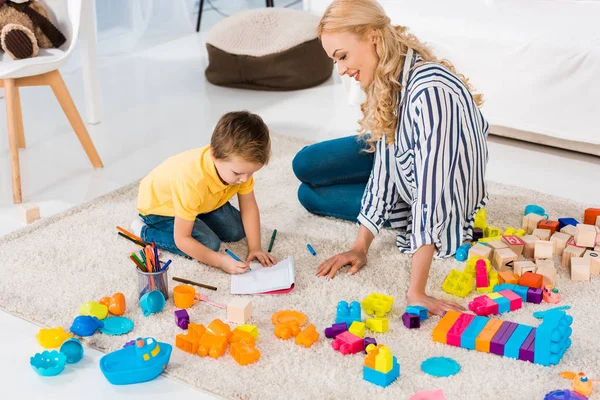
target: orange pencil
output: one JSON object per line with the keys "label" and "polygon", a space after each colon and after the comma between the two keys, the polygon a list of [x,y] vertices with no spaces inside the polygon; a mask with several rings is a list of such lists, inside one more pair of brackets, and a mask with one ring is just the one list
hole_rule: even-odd
{"label": "orange pencil", "polygon": [[130,232],[119,226],[115,227],[120,231],[127,236],[140,242],[145,243],[141,238],[135,235]]}

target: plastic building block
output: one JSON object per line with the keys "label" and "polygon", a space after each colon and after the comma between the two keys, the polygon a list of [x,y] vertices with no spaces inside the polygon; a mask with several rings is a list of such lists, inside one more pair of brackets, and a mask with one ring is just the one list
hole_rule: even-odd
{"label": "plastic building block", "polygon": [[295,341],[296,344],[305,346],[306,347],[311,347],[313,343],[317,341],[319,337],[319,333],[317,332],[314,324],[309,324],[296,336]]}
{"label": "plastic building block", "polygon": [[338,335],[348,330],[345,322],[341,322],[343,323],[333,324],[332,326],[325,329],[325,336],[328,338],[334,338]]}
{"label": "plastic building block", "polygon": [[55,350],[51,351],[46,350],[41,353],[37,353],[32,357],[30,359],[30,364],[37,373],[42,376],[55,376],[59,374],[64,370],[66,363],[66,355]]}
{"label": "plastic building block", "polygon": [[175,310],[174,314],[176,323],[181,329],[188,329],[189,319],[189,315],[187,311],[188,310],[183,309],[181,310]]}
{"label": "plastic building block", "polygon": [[456,270],[452,269],[449,274],[446,278],[442,285],[442,289],[446,292],[463,298],[473,291],[474,284],[474,280],[472,276]]}
{"label": "plastic building block", "polygon": [[364,346],[363,342],[361,338],[349,332],[344,332],[337,336],[332,343],[332,348],[337,351],[338,351],[344,355],[357,353],[364,350]]}
{"label": "plastic building block", "polygon": [[505,345],[511,336],[518,326],[518,324],[511,322],[505,321],[502,325],[501,329],[496,333],[490,342],[490,353],[500,355],[504,355]]}
{"label": "plastic building block", "polygon": [[349,306],[346,301],[340,301],[337,307],[336,318],[335,322],[340,323],[345,322],[348,329],[353,321],[361,321],[361,308],[360,304],[356,301],[351,302]]}
{"label": "plastic building block", "polygon": [[243,342],[250,346],[254,347],[256,343],[256,341],[253,335],[249,332],[241,330],[235,329],[234,328],[232,335],[231,335],[228,340],[230,344],[231,343]]}
{"label": "plastic building block", "polygon": [[487,237],[495,237],[500,236],[500,229],[497,227],[488,225],[484,230],[484,235]]}
{"label": "plastic building block", "polygon": [[479,228],[475,228],[473,229],[472,238],[473,242],[476,242],[481,239],[484,238],[484,234],[483,229]]}
{"label": "plastic building block", "polygon": [[499,313],[499,307],[498,303],[493,300],[486,295],[482,295],[475,298],[469,303],[469,309],[479,316],[485,316],[497,314]]}
{"label": "plastic building block", "polygon": [[57,348],[66,340],[74,336],[64,331],[63,326],[55,328],[49,328],[47,329],[43,328],[38,331],[36,338],[38,342],[42,347],[47,349],[52,348]]}
{"label": "plastic building block", "polygon": [[409,398],[408,400],[447,400],[447,399],[442,389],[439,389],[435,390],[429,390],[416,393]]}
{"label": "plastic building block", "polygon": [[188,330],[187,334],[180,334],[176,335],[176,347],[186,352],[193,354],[197,353],[200,338],[205,334],[206,328],[202,324],[198,324],[190,323],[188,326]]}
{"label": "plastic building block", "polygon": [[198,343],[198,354],[203,357],[207,355],[214,359],[218,358],[224,354],[226,350],[228,341],[227,337],[223,336],[218,336],[214,334],[207,331],[200,339]]}
{"label": "plastic building block", "polygon": [[403,323],[407,328],[411,329],[420,328],[420,318],[419,316],[414,314],[410,314],[405,312],[402,316]]}
{"label": "plastic building block", "polygon": [[534,354],[535,338],[536,328],[533,328],[521,346],[519,350],[519,360],[525,361],[534,362]]}
{"label": "plastic building block", "polygon": [[474,219],[474,228],[478,228],[484,230],[487,226],[487,214],[486,209],[482,208],[477,211],[477,212]]}
{"label": "plastic building block", "polygon": [[533,328],[531,326],[523,325],[518,325],[508,340],[505,344],[504,349],[504,356],[507,357],[517,359],[519,358],[519,351],[524,342],[527,338]]}
{"label": "plastic building block", "polygon": [[488,293],[493,292],[493,288],[498,284],[498,273],[494,270],[492,270],[488,272],[489,284],[487,287],[479,287],[475,290],[479,293]]}
{"label": "plastic building block", "polygon": [[556,311],[545,314],[542,324],[536,329],[534,353],[534,363],[547,366],[558,364],[566,351],[571,346],[571,341],[570,337],[572,332],[571,326],[573,319],[570,315],[568,315],[563,311]]}
{"label": "plastic building block", "polygon": [[478,351],[490,353],[490,344],[492,339],[501,327],[504,321],[494,319],[490,319],[486,325],[477,337],[475,341],[475,349]]}
{"label": "plastic building block", "polygon": [[490,256],[492,252],[491,248],[481,243],[477,243],[470,247],[468,254],[468,259],[474,258],[489,259]]}
{"label": "plastic building block", "polygon": [[446,357],[433,357],[429,358],[422,362],[421,368],[424,372],[430,375],[437,377],[446,377],[454,375],[458,373],[461,369],[460,364],[453,359]]}
{"label": "plastic building block", "polygon": [[231,333],[231,329],[228,324],[224,323],[223,321],[219,319],[215,319],[207,326],[206,331],[217,336],[221,336],[226,338],[227,339],[231,336],[232,332]]}
{"label": "plastic building block", "polygon": [[524,302],[528,302],[528,292],[530,288],[529,288],[525,286],[515,285],[513,289],[511,289],[514,293],[520,296]]}
{"label": "plastic building block", "polygon": [[258,329],[257,327],[253,325],[245,324],[246,325],[239,326],[234,329],[245,331],[248,332],[256,339],[258,338]]}
{"label": "plastic building block", "polygon": [[475,267],[476,269],[476,273],[475,278],[476,286],[477,288],[488,287],[489,285],[489,279],[487,271],[485,262],[482,260],[478,260]]}
{"label": "plastic building block", "polygon": [[259,360],[260,356],[260,351],[244,342],[240,341],[231,344],[230,349],[230,354],[239,365],[248,365],[253,363]]}
{"label": "plastic building block", "polygon": [[368,296],[362,301],[362,308],[367,315],[374,315],[377,317],[383,317],[390,312],[394,301],[394,297],[386,295],[377,293],[373,293]]}
{"label": "plastic building block", "polygon": [[364,366],[368,366],[370,368],[375,369],[375,366],[376,358],[379,352],[379,349],[383,347],[385,345],[379,344],[380,345],[376,345],[370,344],[365,350],[367,354],[367,355],[364,360]]}
{"label": "plastic building block", "polygon": [[244,324],[250,319],[252,312],[252,304],[251,300],[242,298],[234,298],[227,306],[227,320],[234,323],[239,324]]}
{"label": "plastic building block", "polygon": [[541,288],[543,285],[543,276],[539,274],[530,272],[525,272],[519,279],[518,284],[521,286],[526,286],[532,288]]}
{"label": "plastic building block", "polygon": [[25,203],[20,206],[21,214],[22,221],[27,224],[30,224],[39,219],[40,219],[40,211],[39,207],[34,203]]}
{"label": "plastic building block", "polygon": [[500,296],[492,300],[498,304],[498,313],[500,314],[505,313],[510,311],[510,301],[504,297]]}
{"label": "plastic building block", "polygon": [[367,353],[367,347],[370,345],[378,346],[377,345],[376,339],[370,337],[366,337],[363,339],[364,349],[365,353]]}
{"label": "plastic building block", "polygon": [[461,341],[461,336],[465,330],[476,316],[469,314],[462,314],[453,325],[447,333],[447,337],[446,344],[458,347],[460,347]]}
{"label": "plastic building block", "polygon": [[397,379],[400,375],[400,367],[395,356],[394,355],[392,363],[392,370],[385,374],[367,366],[363,366],[363,379],[369,382],[382,387],[387,387]]}
{"label": "plastic building block", "polygon": [[476,316],[469,325],[463,332],[461,339],[460,347],[472,350],[476,349],[475,348],[475,342],[476,338],[481,332],[490,319],[482,316]]}
{"label": "plastic building block", "polygon": [[467,260],[469,252],[471,245],[469,244],[464,244],[460,246],[459,246],[455,254],[456,260],[462,262]]}
{"label": "plastic building block", "polygon": [[545,229],[550,230],[550,234],[551,236],[556,232],[559,230],[560,223],[557,221],[548,220],[544,220],[539,222],[538,227],[540,229]]}
{"label": "plastic building block", "polygon": [[365,333],[365,329],[366,329],[365,323],[356,321],[354,321],[349,328],[348,331],[357,336],[361,338],[363,338]]}
{"label": "plastic building block", "polygon": [[496,292],[488,294],[486,296],[491,299],[493,300],[498,298],[502,297],[501,295]]}
{"label": "plastic building block", "polygon": [[572,218],[560,218],[558,219],[559,225],[559,229],[561,229],[566,226],[570,225],[576,227],[579,223],[576,219]]}
{"label": "plastic building block", "polygon": [[586,247],[594,247],[596,244],[596,239],[597,233],[596,226],[591,224],[577,224],[577,233],[575,237],[575,241],[577,246]]}
{"label": "plastic building block", "polygon": [[540,304],[543,298],[543,293],[541,289],[533,288],[529,288],[527,294],[527,302],[536,304]]}
{"label": "plastic building block", "polygon": [[417,315],[419,316],[421,321],[424,321],[428,319],[428,309],[424,307],[420,306],[407,306],[405,312],[409,313],[410,314]]}
{"label": "plastic building block", "polygon": [[300,327],[307,323],[307,319],[306,315],[300,312],[291,310],[283,310],[273,314],[271,320],[275,326],[274,333],[276,337],[286,340],[293,336],[295,337],[300,331]]}
{"label": "plastic building block", "polygon": [[378,351],[375,357],[375,369],[380,372],[386,373],[392,370],[393,364],[393,357],[388,347],[383,346],[379,348],[378,347]]}
{"label": "plastic building block", "polygon": [[447,311],[438,324],[433,330],[432,335],[432,341],[447,344],[447,333],[462,314],[460,312],[452,311]]}
{"label": "plastic building block", "polygon": [[513,311],[522,308],[522,298],[511,290],[503,290],[498,292],[500,294],[507,299],[510,303],[510,311]]}
{"label": "plastic building block", "polygon": [[[388,331],[389,327],[389,323],[387,318],[368,318],[365,323],[367,328],[372,331],[375,332],[383,333]],[[352,328],[353,327],[351,327],[350,332]]]}
{"label": "plastic building block", "polygon": [[465,268],[463,272],[473,277],[474,279],[476,276],[476,265],[479,263],[483,262],[485,263],[486,271],[488,274],[492,271],[492,267],[491,263],[489,259],[487,259],[476,257],[471,257],[473,258],[469,258],[466,264]]}
{"label": "plastic building block", "polygon": [[500,284],[505,283],[513,284],[517,284],[519,280],[519,276],[513,273],[506,271],[504,272],[498,272],[498,280]]}
{"label": "plastic building block", "polygon": [[600,216],[600,208],[588,208],[584,210],[584,219],[583,223],[589,225],[594,225]]}
{"label": "plastic building block", "polygon": [[296,322],[292,321],[291,322],[279,324],[275,325],[274,330],[275,337],[285,340],[287,340],[293,336],[297,336],[300,332],[300,326]]}

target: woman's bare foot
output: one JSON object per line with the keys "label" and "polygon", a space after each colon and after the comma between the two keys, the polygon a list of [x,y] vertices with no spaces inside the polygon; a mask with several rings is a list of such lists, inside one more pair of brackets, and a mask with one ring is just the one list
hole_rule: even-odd
{"label": "woman's bare foot", "polygon": [[451,310],[456,311],[466,311],[466,309],[458,304],[453,302],[437,299],[423,293],[421,294],[407,294],[408,305],[418,305],[427,308],[430,314],[441,316],[447,311]]}

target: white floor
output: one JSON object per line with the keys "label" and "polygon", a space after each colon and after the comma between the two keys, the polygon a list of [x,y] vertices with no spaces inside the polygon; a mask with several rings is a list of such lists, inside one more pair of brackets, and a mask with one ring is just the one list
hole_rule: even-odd
{"label": "white floor", "polygon": [[[27,143],[27,149],[20,152],[24,201],[37,203],[46,217],[95,198],[140,178],[167,156],[207,143],[217,118],[226,111],[244,109],[260,114],[274,132],[316,141],[353,134],[359,111],[347,105],[347,97],[338,79],[332,79],[319,87],[291,93],[259,92],[219,88],[206,83],[203,73],[207,62],[201,35],[190,34],[116,59],[100,59],[100,74],[104,112],[102,123],[88,128],[106,167],[101,170],[93,170],[50,91],[39,88],[26,88],[21,94]],[[29,356],[40,350],[34,338],[39,327],[4,313],[0,312],[0,341],[4,346],[3,361],[0,365],[1,393],[18,393],[22,399],[51,395],[69,398],[88,393],[98,398],[136,395],[153,398],[172,393],[184,397],[212,398],[178,382],[162,377],[151,383],[122,388],[109,385],[100,374],[96,364],[101,354],[88,349],[84,364],[76,366],[57,378],[44,379],[37,376],[28,365]],[[522,186],[579,201],[600,203],[597,180],[600,175],[600,158],[490,137],[488,178],[494,181]],[[20,221],[19,208],[12,203],[11,178],[6,140],[0,140],[0,236],[25,226]],[[78,107],[83,111],[83,102],[80,71],[64,76]],[[0,137],[6,137],[4,105],[0,103]],[[207,12],[203,24],[203,30],[220,18]]]}

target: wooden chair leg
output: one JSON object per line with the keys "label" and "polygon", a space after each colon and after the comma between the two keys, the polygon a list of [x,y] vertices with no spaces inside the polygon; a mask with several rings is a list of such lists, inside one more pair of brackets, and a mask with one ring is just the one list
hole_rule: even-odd
{"label": "wooden chair leg", "polygon": [[22,198],[19,161],[18,136],[17,107],[18,95],[18,90],[14,79],[5,79],[4,84],[6,103],[6,108],[8,131],[10,154],[12,178],[13,198],[14,203],[18,204],[22,203]]}
{"label": "wooden chair leg", "polygon": [[47,79],[55,96],[59,102],[72,127],[92,164],[94,168],[102,168],[103,164],[92,141],[80,115],[58,70],[56,70],[51,72],[47,73]]}
{"label": "wooden chair leg", "polygon": [[17,136],[18,147],[23,149],[26,147],[26,143],[24,134],[24,130],[22,114],[21,107],[20,92],[18,87],[16,87],[15,94],[15,103],[14,105],[16,109]]}

